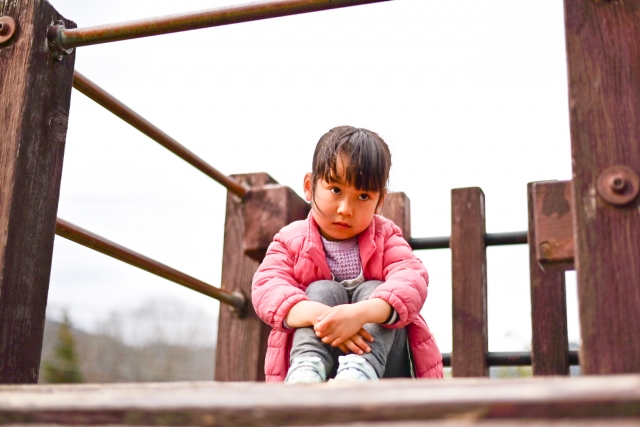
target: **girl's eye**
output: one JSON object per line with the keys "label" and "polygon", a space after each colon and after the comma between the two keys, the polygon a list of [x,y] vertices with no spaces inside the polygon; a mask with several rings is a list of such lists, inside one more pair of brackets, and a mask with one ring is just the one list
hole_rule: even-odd
{"label": "girl's eye", "polygon": [[334,194],[341,194],[341,190],[340,189],[336,187],[333,187],[328,190]]}
{"label": "girl's eye", "polygon": [[367,194],[362,194],[358,196],[359,200],[361,200],[365,201],[370,199],[370,196]]}

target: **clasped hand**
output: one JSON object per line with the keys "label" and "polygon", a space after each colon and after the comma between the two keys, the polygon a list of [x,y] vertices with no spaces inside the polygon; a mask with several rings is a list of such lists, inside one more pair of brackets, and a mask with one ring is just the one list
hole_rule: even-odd
{"label": "clasped hand", "polygon": [[356,304],[346,304],[333,307],[325,313],[318,317],[314,327],[315,333],[324,343],[338,348],[345,353],[353,353],[361,355],[366,352],[370,352],[371,350],[367,342],[374,342],[373,336],[362,327],[366,322]]}

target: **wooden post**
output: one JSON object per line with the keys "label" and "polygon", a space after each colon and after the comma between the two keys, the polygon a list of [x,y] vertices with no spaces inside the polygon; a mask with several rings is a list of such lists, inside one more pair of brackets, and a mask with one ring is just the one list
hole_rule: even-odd
{"label": "wooden post", "polygon": [[535,190],[538,183],[528,183],[529,228],[528,232],[531,292],[532,342],[532,366],[534,375],[568,375],[569,371],[565,276],[564,271],[544,271],[538,262],[537,251],[537,224],[534,217],[536,197],[540,197],[539,203],[547,206],[540,210],[558,220],[571,215],[569,201],[565,199],[565,189],[570,188],[570,182],[551,182],[546,184],[552,186],[553,190],[543,193]]}
{"label": "wooden post", "polygon": [[[640,205],[637,197],[625,204],[606,201],[611,196],[624,195],[634,191],[634,181],[640,171],[640,29],[640,0],[621,1],[565,0],[566,39],[568,64],[573,172],[574,230],[576,249],[575,260],[578,282],[582,346],[580,361],[583,374],[599,374],[640,372],[640,262]],[[623,173],[609,168],[625,165],[631,171]],[[622,178],[617,182],[613,178],[617,175]],[[605,185],[599,188],[599,178]]]}
{"label": "wooden post", "polygon": [[391,220],[402,230],[404,239],[409,242],[411,238],[410,200],[404,192],[397,192],[395,193],[389,193],[386,197],[382,208],[380,214],[386,218]]}
{"label": "wooden post", "polygon": [[276,181],[265,173],[233,175],[237,181],[251,188],[244,201],[228,192],[226,214],[222,274],[222,289],[241,292],[249,300],[246,314],[241,318],[226,305],[221,305],[220,309],[215,372],[215,381],[263,381],[265,377],[264,372],[264,364],[270,327],[262,322],[256,315],[250,300],[252,278],[266,252],[266,248],[281,227],[292,221],[305,218],[309,209],[308,205],[289,188],[277,185]]}
{"label": "wooden post", "polygon": [[488,376],[488,367],[486,359],[488,347],[487,310],[487,271],[485,233],[485,215],[484,194],[480,188],[452,189],[452,230],[450,244],[452,254],[453,346],[451,361],[453,377],[471,377]]}
{"label": "wooden post", "polygon": [[[52,61],[47,46],[47,31],[50,25],[62,18],[45,0],[5,1],[1,3],[0,15],[11,16],[17,24],[17,31],[10,41],[0,45],[0,174],[0,383],[37,383],[41,354],[58,200],[70,101],[75,55],[71,54],[61,61]],[[64,21],[67,28],[76,27],[71,21]]]}

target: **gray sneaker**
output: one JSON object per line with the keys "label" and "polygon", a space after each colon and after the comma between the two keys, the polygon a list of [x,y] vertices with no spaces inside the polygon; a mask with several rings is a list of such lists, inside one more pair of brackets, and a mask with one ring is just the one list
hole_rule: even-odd
{"label": "gray sneaker", "polygon": [[285,383],[290,384],[308,384],[324,382],[326,379],[326,375],[324,367],[319,357],[309,356],[311,357],[296,357],[292,362],[285,379]]}
{"label": "gray sneaker", "polygon": [[339,357],[339,367],[335,379],[337,381],[367,381],[372,380],[377,381],[378,377],[372,365],[363,357],[355,354],[351,354]]}

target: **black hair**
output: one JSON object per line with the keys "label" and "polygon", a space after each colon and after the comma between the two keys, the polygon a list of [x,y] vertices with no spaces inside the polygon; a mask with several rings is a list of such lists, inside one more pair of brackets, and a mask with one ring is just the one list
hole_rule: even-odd
{"label": "black hair", "polygon": [[[315,183],[320,179],[327,181],[338,178],[342,179],[349,185],[353,185],[357,190],[379,192],[382,196],[386,193],[391,161],[391,154],[387,144],[379,135],[366,129],[349,126],[339,126],[332,129],[322,136],[316,146],[312,163],[312,194],[315,194]],[[345,175],[339,177],[337,172],[338,160],[342,156],[346,156],[347,164]]]}

